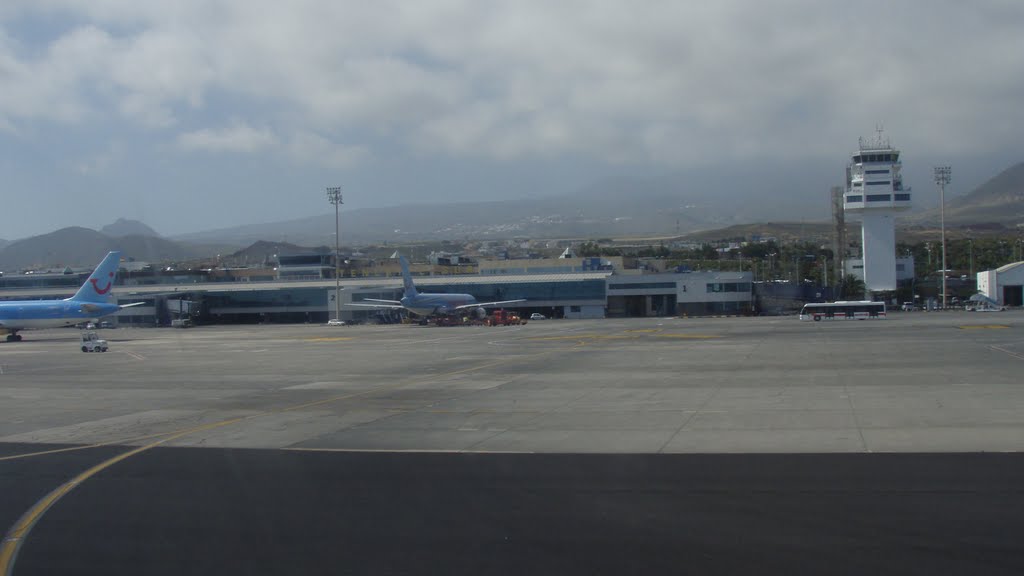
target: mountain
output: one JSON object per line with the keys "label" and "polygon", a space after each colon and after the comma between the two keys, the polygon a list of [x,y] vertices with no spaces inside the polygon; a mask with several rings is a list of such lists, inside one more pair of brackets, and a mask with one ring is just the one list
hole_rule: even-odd
{"label": "mountain", "polygon": [[[682,236],[683,240],[695,242],[704,242],[749,240],[754,237],[773,238],[780,244],[795,242],[830,242],[833,232],[833,226],[827,222],[813,221],[815,222],[771,222],[748,224],[740,224],[718,229],[696,231]],[[848,234],[859,234],[860,229],[858,223],[847,223]]]}
{"label": "mountain", "polygon": [[3,248],[11,242],[3,239],[0,239],[0,249],[4,249]]}
{"label": "mountain", "polygon": [[11,242],[0,250],[0,270],[18,270],[28,268],[43,268],[84,267],[96,265],[108,251],[121,250],[124,256],[141,261],[159,262],[197,258],[219,253],[219,247],[187,244],[148,236],[131,235],[115,238],[91,229],[80,227],[68,227],[46,234]]}
{"label": "mountain", "polygon": [[100,229],[100,232],[108,236],[115,237],[134,236],[161,237],[157,232],[145,224],[139,221],[122,218],[118,218],[115,222]]}
{"label": "mountain", "polygon": [[[1024,161],[1005,170],[967,194],[947,201],[945,215],[947,226],[998,225],[1009,227],[1017,227],[1024,226]],[[912,221],[923,224],[938,224],[940,217],[940,210],[934,209],[911,217]]]}
{"label": "mountain", "polygon": [[272,261],[272,257],[279,254],[320,253],[332,253],[333,249],[325,246],[313,247],[302,246],[290,243],[281,242],[257,241],[248,247],[227,255],[221,260],[232,265],[246,265],[266,263]]}
{"label": "mountain", "polygon": [[[695,230],[773,218],[790,218],[795,206],[808,203],[804,199],[773,195],[776,199],[764,207],[736,198],[728,198],[686,190],[686,183],[626,178],[610,178],[562,196],[516,200],[414,205],[346,211],[341,214],[340,234],[341,244],[436,240],[534,238],[586,238],[673,235]],[[176,241],[214,242],[244,246],[264,238],[307,245],[334,245],[334,213],[286,221],[241,226],[175,236]]]}

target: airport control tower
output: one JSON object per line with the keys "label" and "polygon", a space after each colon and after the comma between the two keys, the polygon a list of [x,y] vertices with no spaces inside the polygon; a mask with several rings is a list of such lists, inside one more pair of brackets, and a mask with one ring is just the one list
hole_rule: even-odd
{"label": "airport control tower", "polygon": [[905,190],[902,185],[900,154],[878,130],[875,140],[867,144],[861,137],[859,151],[854,154],[847,168],[846,188],[843,201],[844,213],[862,220],[862,231],[863,279],[867,290],[873,292],[896,290],[897,284],[894,220],[898,212],[909,210],[911,206],[911,197],[909,188]]}

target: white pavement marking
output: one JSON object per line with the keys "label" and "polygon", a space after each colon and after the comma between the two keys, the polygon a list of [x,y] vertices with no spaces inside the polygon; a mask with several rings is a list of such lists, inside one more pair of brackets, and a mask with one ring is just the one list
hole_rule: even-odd
{"label": "white pavement marking", "polygon": [[347,382],[333,381],[335,382],[313,382],[306,384],[300,384],[284,387],[283,390],[334,390],[353,385]]}
{"label": "white pavement marking", "polygon": [[185,424],[201,424],[210,420],[222,420],[239,414],[220,413],[214,414],[198,410],[150,410],[46,429],[42,429],[1,437],[0,442],[55,443],[92,443],[118,439],[128,436],[139,436],[156,432],[166,432],[182,427],[183,421],[194,420]]}
{"label": "white pavement marking", "polygon": [[996,345],[990,345],[989,348],[1002,352],[1019,359],[1024,360],[1024,356]]}

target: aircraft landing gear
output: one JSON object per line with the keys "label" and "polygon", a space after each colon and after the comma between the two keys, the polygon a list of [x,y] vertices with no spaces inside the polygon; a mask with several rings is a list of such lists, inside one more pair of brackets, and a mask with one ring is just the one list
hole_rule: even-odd
{"label": "aircraft landing gear", "polygon": [[8,334],[6,338],[7,342],[17,342],[22,341],[22,336],[18,334]]}

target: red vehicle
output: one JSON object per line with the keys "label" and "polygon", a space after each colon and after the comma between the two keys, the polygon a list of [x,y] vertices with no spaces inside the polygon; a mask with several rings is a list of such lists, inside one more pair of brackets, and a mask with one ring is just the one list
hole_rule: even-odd
{"label": "red vehicle", "polygon": [[527,323],[515,312],[503,310],[496,310],[488,317],[487,324],[490,326],[498,326],[519,325]]}

